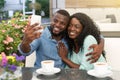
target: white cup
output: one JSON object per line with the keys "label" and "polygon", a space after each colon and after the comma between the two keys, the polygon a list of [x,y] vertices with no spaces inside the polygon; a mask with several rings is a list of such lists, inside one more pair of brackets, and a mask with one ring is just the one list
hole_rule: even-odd
{"label": "white cup", "polygon": [[108,64],[105,62],[96,62],[95,64],[94,62],[94,67],[95,73],[100,74],[98,75],[102,75],[108,72],[109,68]]}
{"label": "white cup", "polygon": [[41,66],[44,72],[52,72],[54,68],[54,63],[56,63],[52,60],[45,60],[41,62]]}

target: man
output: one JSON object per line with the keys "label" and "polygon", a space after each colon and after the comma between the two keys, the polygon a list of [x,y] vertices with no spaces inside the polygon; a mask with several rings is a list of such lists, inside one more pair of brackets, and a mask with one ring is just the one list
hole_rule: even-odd
{"label": "man", "polygon": [[[55,67],[62,68],[64,67],[64,64],[61,59],[59,55],[57,50],[57,46],[60,40],[61,41],[67,46],[67,42],[65,38],[66,37],[67,27],[69,20],[70,15],[69,14],[67,11],[63,10],[58,10],[54,15],[50,26],[46,27],[42,33],[40,32],[36,32],[36,31],[41,29],[41,27],[36,27],[38,24],[37,23],[30,26],[31,25],[28,25],[26,31],[25,31],[22,43],[20,44],[18,48],[19,48],[20,53],[24,55],[28,55],[32,53],[34,52],[32,51],[36,51],[36,60],[34,66],[37,67],[41,67],[41,66],[40,62],[47,59],[51,59],[55,61]],[[103,40],[100,45],[101,46],[96,46],[92,45],[93,48],[94,46],[94,52],[92,53],[87,54],[90,55],[94,55],[88,59],[92,61],[90,62],[95,62],[98,58],[100,53],[102,52],[101,48],[98,48],[102,46],[103,48]]]}

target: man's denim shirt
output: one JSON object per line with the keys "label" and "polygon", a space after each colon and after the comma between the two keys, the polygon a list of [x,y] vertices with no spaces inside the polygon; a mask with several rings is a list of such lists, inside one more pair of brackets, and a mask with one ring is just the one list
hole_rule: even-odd
{"label": "man's denim shirt", "polygon": [[[57,42],[54,38],[53,40],[50,32],[47,26],[44,31],[43,31],[41,36],[39,37],[41,38],[36,39],[30,44],[31,48],[31,51],[28,53],[23,53],[20,48],[20,44],[18,47],[18,51],[19,50],[21,54],[26,56],[29,55],[35,51],[36,51],[36,60],[34,66],[37,67],[41,67],[41,64],[40,64],[42,60],[54,60],[55,62],[55,67],[62,68],[64,68],[65,65],[64,64],[59,56],[57,49],[58,41]],[[68,47],[67,44],[66,40],[64,38],[61,40],[66,46],[67,47]]]}

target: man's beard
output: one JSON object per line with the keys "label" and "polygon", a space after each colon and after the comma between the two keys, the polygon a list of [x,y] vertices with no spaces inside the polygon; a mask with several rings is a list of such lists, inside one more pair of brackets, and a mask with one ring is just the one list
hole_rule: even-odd
{"label": "man's beard", "polygon": [[54,34],[53,32],[53,28],[51,26],[50,32],[51,30],[52,36],[57,36],[55,37],[60,36],[64,36],[65,34],[65,30],[63,31],[58,34]]}

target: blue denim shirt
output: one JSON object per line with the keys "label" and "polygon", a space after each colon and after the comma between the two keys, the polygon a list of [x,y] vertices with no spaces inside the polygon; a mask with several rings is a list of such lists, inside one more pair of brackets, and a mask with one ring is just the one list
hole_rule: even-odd
{"label": "blue denim shirt", "polygon": [[[31,51],[28,53],[23,53],[20,48],[20,44],[18,47],[18,51],[19,49],[20,53],[26,56],[32,53],[34,52],[32,51],[36,51],[36,60],[34,66],[37,67],[41,67],[41,66],[40,62],[44,60],[54,60],[55,62],[55,67],[62,68],[64,68],[64,64],[59,56],[57,49],[58,41],[57,42],[54,38],[53,40],[50,32],[47,26],[44,31],[43,31],[41,36],[40,37],[40,38],[34,40],[30,45],[31,47]],[[66,40],[64,38],[60,40],[67,46],[65,47],[68,47],[67,44]]]}

